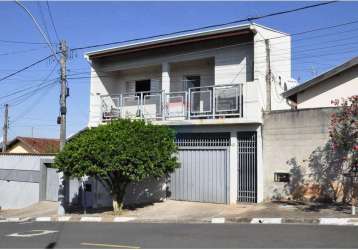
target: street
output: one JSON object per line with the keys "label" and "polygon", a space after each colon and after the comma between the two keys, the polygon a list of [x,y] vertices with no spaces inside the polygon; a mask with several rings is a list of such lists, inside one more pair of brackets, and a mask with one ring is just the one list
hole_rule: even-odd
{"label": "street", "polygon": [[251,248],[358,248],[358,227],[350,226],[292,225],[272,225],[232,224],[155,224],[133,223],[80,223],[76,222],[54,223],[24,222],[26,223],[0,223],[0,248],[134,248]]}

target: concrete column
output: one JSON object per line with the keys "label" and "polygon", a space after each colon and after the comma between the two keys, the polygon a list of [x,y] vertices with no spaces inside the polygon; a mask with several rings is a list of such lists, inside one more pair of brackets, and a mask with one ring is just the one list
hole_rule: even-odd
{"label": "concrete column", "polygon": [[88,127],[95,127],[101,124],[102,120],[102,102],[101,97],[99,93],[91,93],[90,98],[90,111],[89,118]]}
{"label": "concrete column", "polygon": [[257,202],[263,202],[264,198],[264,173],[263,154],[263,148],[262,131],[262,126],[259,126],[257,129]]}
{"label": "concrete column", "polygon": [[230,167],[229,171],[230,175],[229,182],[230,187],[229,190],[230,190],[229,195],[229,204],[236,204],[237,200],[237,134],[236,129],[235,131],[231,131],[230,142],[231,142],[230,151]]}
{"label": "concrete column", "polygon": [[163,64],[162,62],[162,90],[167,93],[171,92],[170,91],[170,64],[168,62],[164,62]]}

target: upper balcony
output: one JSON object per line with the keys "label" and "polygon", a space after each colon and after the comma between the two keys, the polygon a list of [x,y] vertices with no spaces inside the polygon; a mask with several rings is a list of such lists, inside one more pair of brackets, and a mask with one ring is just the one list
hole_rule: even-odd
{"label": "upper balcony", "polygon": [[219,85],[189,88],[188,91],[182,91],[166,93],[162,91],[156,92],[147,91],[130,93],[126,93],[115,95],[101,95],[101,106],[102,122],[106,122],[118,118],[122,118],[141,119],[159,121],[191,120],[196,119],[239,118],[243,116],[243,84],[232,84],[228,85]]}
{"label": "upper balcony", "polygon": [[90,119],[89,126],[93,126],[119,118],[142,119],[150,121],[156,124],[179,125],[214,124],[261,123],[260,86],[259,82],[252,81],[250,64],[246,64],[246,56],[237,58],[238,64],[232,64],[232,58],[227,53],[224,61],[211,57],[175,62],[168,62],[133,68],[120,69],[110,72],[95,72],[92,76]]}

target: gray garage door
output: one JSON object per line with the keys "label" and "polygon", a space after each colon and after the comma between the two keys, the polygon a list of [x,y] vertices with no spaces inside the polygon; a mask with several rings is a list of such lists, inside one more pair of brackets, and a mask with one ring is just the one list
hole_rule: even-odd
{"label": "gray garage door", "polygon": [[59,178],[58,176],[57,169],[48,167],[47,169],[46,167],[47,172],[46,179],[46,200],[53,201],[58,201],[59,182]]}
{"label": "gray garage door", "polygon": [[170,180],[170,189],[171,199],[179,200],[205,202],[216,203],[227,203],[228,199],[228,179],[229,151],[230,139],[229,134],[199,134],[191,135],[186,134],[178,137],[177,142],[179,149],[179,159],[181,167],[172,174]]}

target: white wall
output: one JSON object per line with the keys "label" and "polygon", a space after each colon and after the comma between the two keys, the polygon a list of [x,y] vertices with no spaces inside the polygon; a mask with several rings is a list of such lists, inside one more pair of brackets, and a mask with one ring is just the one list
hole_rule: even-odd
{"label": "white wall", "polygon": [[183,82],[184,76],[193,75],[200,75],[201,83],[202,86],[209,86],[215,84],[214,77],[214,62],[213,58],[207,58],[209,59],[204,59],[184,62],[174,63],[170,65],[170,92],[185,91]]}
{"label": "white wall", "polygon": [[[270,51],[270,61],[273,78],[271,82],[271,109],[273,110],[290,109],[290,106],[286,103],[286,99],[279,95],[284,92],[284,84],[290,80],[291,80],[291,37],[283,33],[258,26],[255,26],[257,33],[254,38],[254,65],[255,79],[259,79],[259,93],[262,97],[263,107],[266,108],[266,83],[265,78],[267,70],[266,58],[266,50],[265,39],[269,39]],[[286,83],[288,88],[290,84]]]}
{"label": "white wall", "polygon": [[[168,53],[164,55],[160,54],[154,54],[141,59],[130,57],[125,59],[115,58],[109,60],[97,62],[92,65],[89,127],[98,125],[101,121],[101,104],[100,95],[122,92],[126,81],[133,81],[134,79],[151,77],[161,80],[161,67],[162,63],[169,63],[171,84],[170,91],[176,91],[182,83],[182,77],[186,74],[198,74],[203,75],[203,85],[241,83],[245,83],[252,80],[252,63],[253,53],[252,44],[248,45],[237,45],[233,44],[228,46],[208,49],[192,49],[192,51],[187,53],[179,50]],[[98,77],[105,74],[106,76],[113,74],[113,78],[107,77]]]}
{"label": "white wall", "polygon": [[297,101],[298,105],[297,108],[300,109],[322,107],[331,107],[335,105],[331,103],[332,100],[337,99],[346,98],[354,95],[358,95],[358,66],[356,66],[348,70],[347,70],[336,76],[326,80],[302,92],[297,94]]}

